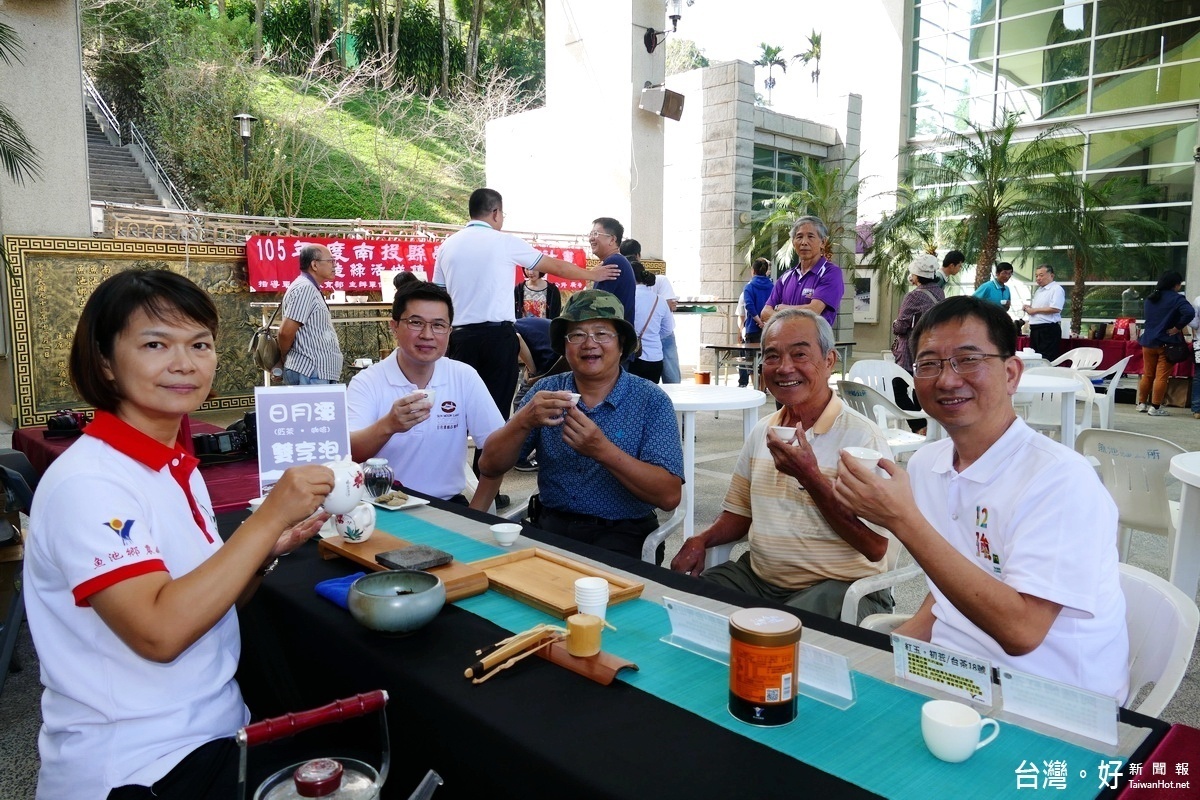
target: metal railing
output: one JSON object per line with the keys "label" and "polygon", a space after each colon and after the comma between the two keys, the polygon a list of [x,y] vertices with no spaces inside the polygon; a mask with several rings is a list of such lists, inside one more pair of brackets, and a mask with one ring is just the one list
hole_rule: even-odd
{"label": "metal railing", "polygon": [[182,194],[173,182],[136,125],[132,120],[129,124],[130,135],[133,143],[140,147],[147,163],[154,171],[158,179],[169,194],[178,209],[186,211],[190,209]]}
{"label": "metal railing", "polygon": [[[92,207],[103,210],[104,235],[109,237],[240,245],[251,235],[305,235],[336,238],[387,237],[414,237],[434,240],[444,238],[464,226],[411,220],[320,219],[281,217],[260,217],[235,214],[180,210],[98,201],[93,201]],[[536,244],[589,251],[585,237],[574,235],[505,231],[514,233]]]}
{"label": "metal railing", "polygon": [[85,90],[88,96],[93,100],[104,119],[108,124],[117,137],[119,144],[122,140],[121,135],[121,126],[114,113],[103,98],[88,74],[83,71],[83,79]]}

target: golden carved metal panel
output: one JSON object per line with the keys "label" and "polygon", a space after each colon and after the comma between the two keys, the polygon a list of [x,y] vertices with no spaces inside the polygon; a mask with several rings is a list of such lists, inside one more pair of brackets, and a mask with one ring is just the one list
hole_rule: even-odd
{"label": "golden carved metal panel", "polygon": [[244,246],[157,241],[6,236],[3,243],[10,267],[6,274],[8,309],[14,368],[17,426],[41,425],[56,409],[85,407],[70,385],[67,367],[70,347],[83,305],[96,286],[111,274],[138,267],[166,268],[186,276],[210,293],[221,316],[216,343],[219,358],[213,398],[202,410],[252,408],[253,388],[262,375],[254,366],[246,352],[251,323],[259,317],[249,308],[252,297],[248,290]]}

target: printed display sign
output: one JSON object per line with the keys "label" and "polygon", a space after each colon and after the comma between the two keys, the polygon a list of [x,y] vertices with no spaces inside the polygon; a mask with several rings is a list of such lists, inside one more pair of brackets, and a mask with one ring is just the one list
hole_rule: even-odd
{"label": "printed display sign", "polygon": [[255,404],[257,419],[260,490],[263,495],[278,481],[285,469],[297,465],[343,460],[350,457],[350,453],[345,384],[326,384],[322,385],[255,387]]}
{"label": "printed display sign", "polygon": [[992,665],[990,661],[945,648],[937,647],[918,640],[892,634],[891,638],[896,677],[932,687],[977,703],[990,706],[992,702]]}
{"label": "printed display sign", "polygon": [[[247,239],[246,248],[249,287],[251,292],[283,292],[299,275],[299,254],[306,245],[319,244],[328,247],[336,262],[334,277],[322,287],[328,290],[365,293],[380,290],[380,273],[385,270],[407,270],[426,280],[433,280],[436,255],[442,241],[420,238],[343,238],[252,235]],[[585,268],[588,254],[585,249],[541,246],[533,242],[534,248],[547,255]],[[548,280],[569,291],[584,289],[584,282],[547,276]],[[514,270],[513,285],[525,279],[520,268]]]}

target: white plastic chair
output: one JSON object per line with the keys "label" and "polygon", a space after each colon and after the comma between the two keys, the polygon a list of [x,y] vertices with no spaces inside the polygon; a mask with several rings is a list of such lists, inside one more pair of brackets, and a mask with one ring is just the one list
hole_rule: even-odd
{"label": "white plastic chair", "polygon": [[1185,452],[1183,448],[1162,438],[1125,431],[1091,429],[1081,432],[1075,443],[1076,451],[1098,464],[1100,478],[1119,508],[1119,555],[1122,562],[1127,561],[1132,529],[1168,537],[1168,560],[1174,552],[1180,516],[1179,503],[1168,499],[1169,463],[1172,457]]}
{"label": "white plastic chair", "polygon": [[[905,550],[902,544],[893,536],[887,533],[889,541],[884,560],[885,571],[881,573],[856,580],[851,584],[844,597],[840,620],[854,626],[858,621],[858,613],[861,600],[867,595],[885,589],[890,589],[906,581],[923,575],[922,569],[914,563],[898,569],[897,564]],[[744,537],[736,541],[709,548],[706,552],[705,569],[711,568],[731,559],[733,547],[748,540]]]}
{"label": "white plastic chair", "polygon": [[914,377],[892,360],[862,359],[851,365],[845,379],[857,382],[868,386],[888,398],[893,403],[897,402],[894,391],[893,378],[900,378],[906,382],[909,392],[913,391]]}
{"label": "white plastic chair", "polygon": [[[1061,441],[1061,404],[1067,396],[1059,393],[1028,394],[1019,392],[1014,398],[1014,406],[1024,418],[1027,424],[1036,429],[1059,431]],[[1025,374],[1068,378],[1074,380],[1080,385],[1074,396],[1074,401],[1082,404],[1082,409],[1076,409],[1075,437],[1083,430],[1092,427],[1092,410],[1095,404],[1095,388],[1090,379],[1074,369],[1059,367],[1036,367],[1025,370]]]}
{"label": "white plastic chair", "polygon": [[887,439],[887,443],[895,456],[916,450],[925,444],[927,437],[893,425],[903,425],[906,420],[926,420],[926,415],[921,412],[912,412],[901,409],[886,396],[864,384],[848,380],[839,380],[836,385],[839,396],[851,409],[877,424]]}
{"label": "white plastic chair", "polygon": [[1106,370],[1090,377],[1094,387],[1095,407],[1099,413],[1099,428],[1107,430],[1111,428],[1111,424],[1115,400],[1116,390],[1128,364],[1132,356],[1127,356]]}
{"label": "white plastic chair", "polygon": [[1067,352],[1050,362],[1050,367],[1061,367],[1070,361],[1070,368],[1078,371],[1094,369],[1098,367],[1103,358],[1103,352],[1100,348],[1092,347],[1077,347]]}
{"label": "white plastic chair", "polygon": [[1129,704],[1133,703],[1137,693],[1145,684],[1153,682],[1155,686],[1138,705],[1129,707],[1149,716],[1159,716],[1173,697],[1186,673],[1200,625],[1200,609],[1182,591],[1156,575],[1128,564],[1119,564],[1121,586],[1126,602],[1126,617],[1130,650]]}
{"label": "white plastic chair", "polygon": [[[1173,697],[1186,673],[1200,625],[1200,608],[1180,590],[1158,576],[1136,567],[1122,563],[1118,565],[1121,589],[1126,601],[1126,620],[1129,642],[1129,677],[1127,707],[1150,716],[1159,716]],[[859,626],[882,632],[889,633],[912,615],[899,614],[874,614],[865,618]],[[1134,705],[1137,693],[1149,682],[1155,686],[1140,703]]]}
{"label": "white plastic chair", "polygon": [[[657,528],[647,535],[642,548],[641,559],[646,563],[657,564],[656,556],[658,547],[677,529],[683,525],[685,513],[682,501],[667,519],[662,521]],[[518,522],[524,522],[527,513],[529,500],[525,500],[506,508],[501,516],[511,521]]]}

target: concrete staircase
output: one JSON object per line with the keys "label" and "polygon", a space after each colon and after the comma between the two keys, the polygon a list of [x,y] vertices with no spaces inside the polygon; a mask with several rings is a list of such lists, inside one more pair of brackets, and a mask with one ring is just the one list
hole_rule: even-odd
{"label": "concrete staircase", "polygon": [[156,193],[141,166],[127,148],[112,144],[89,109],[85,113],[86,121],[89,173],[92,200],[163,207],[164,203]]}

